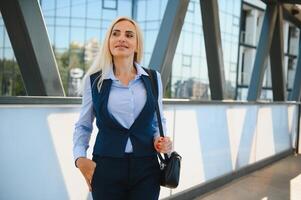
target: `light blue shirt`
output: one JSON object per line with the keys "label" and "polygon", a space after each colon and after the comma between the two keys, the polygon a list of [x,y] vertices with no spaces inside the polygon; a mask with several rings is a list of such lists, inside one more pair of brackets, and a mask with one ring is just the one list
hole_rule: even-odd
{"label": "light blue shirt", "polygon": [[[146,90],[143,82],[141,78],[141,75],[149,76],[139,64],[135,63],[137,73],[134,79],[129,82],[128,86],[124,85],[115,77],[112,66],[108,74],[104,75],[104,79],[112,79],[112,84],[108,101],[108,112],[115,117],[120,124],[126,128],[130,128],[142,110],[146,102]],[[93,106],[91,89],[90,78],[87,76],[84,86],[80,116],[77,122],[76,121],[73,137],[73,152],[74,160],[80,157],[87,157],[86,152],[89,147],[89,142],[93,128],[93,124],[95,117],[93,111]],[[158,100],[164,135],[166,132],[166,120],[163,114],[162,96],[163,94],[161,76],[157,71],[158,89]],[[152,125],[154,132],[154,138],[160,136],[156,114],[154,114]],[[125,148],[125,152],[131,153],[133,150],[130,138],[129,137]]]}

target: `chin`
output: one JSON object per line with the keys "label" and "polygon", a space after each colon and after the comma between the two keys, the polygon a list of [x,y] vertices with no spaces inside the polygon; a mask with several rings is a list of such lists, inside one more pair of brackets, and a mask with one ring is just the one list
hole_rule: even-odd
{"label": "chin", "polygon": [[115,57],[130,57],[134,56],[134,54],[122,53],[116,53],[112,55]]}

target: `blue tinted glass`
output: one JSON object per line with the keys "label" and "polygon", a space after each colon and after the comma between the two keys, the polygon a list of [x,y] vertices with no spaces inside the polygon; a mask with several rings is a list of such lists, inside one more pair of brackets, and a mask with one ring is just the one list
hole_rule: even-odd
{"label": "blue tinted glass", "polygon": [[59,16],[70,17],[70,0],[57,0],[56,15]]}
{"label": "blue tinted glass", "polygon": [[68,48],[69,46],[69,31],[70,31],[68,27],[56,27],[55,38],[55,47],[58,48]]}

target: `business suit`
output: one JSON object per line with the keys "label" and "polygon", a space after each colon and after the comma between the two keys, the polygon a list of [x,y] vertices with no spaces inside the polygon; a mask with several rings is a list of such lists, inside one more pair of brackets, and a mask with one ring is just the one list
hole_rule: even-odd
{"label": "business suit", "polygon": [[[96,124],[99,130],[93,150],[93,159],[96,163],[96,168],[91,182],[93,199],[118,200],[128,199],[133,200],[147,199],[152,200],[158,199],[160,188],[160,170],[155,150],[153,146],[154,132],[152,125],[155,111],[155,103],[156,99],[152,93],[151,87],[151,83],[148,76],[144,74],[140,76],[146,91],[146,101],[141,111],[131,126],[128,128],[123,127],[114,116],[109,113],[108,104],[109,97],[112,84],[112,79],[104,79],[100,92],[97,89],[95,82],[99,77],[99,73],[95,73],[90,76],[91,90],[93,102],[93,108],[96,119]],[[132,145],[132,152],[126,154],[124,150],[129,137]]]}

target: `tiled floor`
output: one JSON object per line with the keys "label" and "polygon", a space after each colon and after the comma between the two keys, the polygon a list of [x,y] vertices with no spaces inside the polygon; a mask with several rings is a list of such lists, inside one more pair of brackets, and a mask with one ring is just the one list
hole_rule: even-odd
{"label": "tiled floor", "polygon": [[301,200],[301,155],[297,156],[290,156],[277,162],[262,169],[254,172],[244,177],[235,180],[222,187],[215,190],[205,195],[195,199],[196,200]]}

